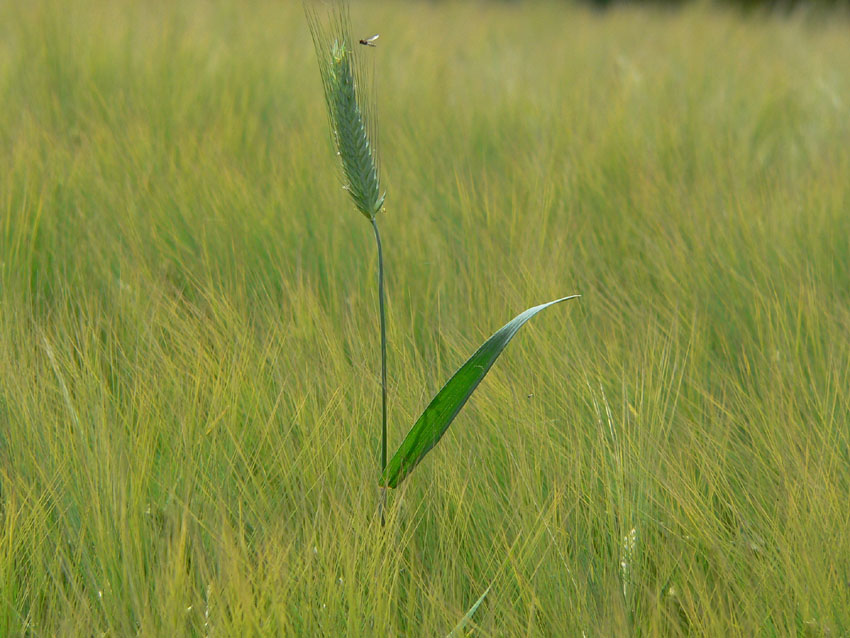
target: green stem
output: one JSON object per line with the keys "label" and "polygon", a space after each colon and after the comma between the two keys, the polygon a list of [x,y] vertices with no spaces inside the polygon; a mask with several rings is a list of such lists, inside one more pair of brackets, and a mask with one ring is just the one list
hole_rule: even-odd
{"label": "green stem", "polygon": [[372,222],[377,245],[379,270],[378,275],[378,283],[381,341],[382,377],[382,427],[381,450],[381,471],[383,472],[386,467],[387,461],[387,366],[386,331],[384,297],[384,284],[382,248],[380,237],[376,220],[373,217]]}
{"label": "green stem", "polygon": [[[385,319],[382,246],[376,220],[373,216],[372,221],[377,246],[379,270],[378,275],[378,284],[381,342],[382,380],[382,425],[381,448],[381,473],[385,470],[387,462],[387,374],[386,351],[386,324]],[[386,488],[381,488],[379,507],[381,526],[385,524],[384,510],[386,495]]]}

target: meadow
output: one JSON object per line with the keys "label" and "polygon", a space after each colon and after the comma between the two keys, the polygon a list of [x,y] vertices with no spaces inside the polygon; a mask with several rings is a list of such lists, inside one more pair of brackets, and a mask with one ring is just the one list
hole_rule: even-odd
{"label": "meadow", "polygon": [[377,515],[381,400],[375,252],[371,231],[339,186],[316,61],[300,2],[41,0],[0,6],[0,636],[446,636],[489,587],[489,593],[457,636],[850,636],[850,20],[847,16],[749,15],[698,5],[675,11],[623,7],[602,13],[560,3],[354,3],[355,32],[382,34],[374,55],[386,210],[380,217],[387,272],[390,448],[394,449],[436,390],[488,335],[528,306],[576,292],[583,298],[541,313],[516,337],[441,442],[388,500],[384,528]]}

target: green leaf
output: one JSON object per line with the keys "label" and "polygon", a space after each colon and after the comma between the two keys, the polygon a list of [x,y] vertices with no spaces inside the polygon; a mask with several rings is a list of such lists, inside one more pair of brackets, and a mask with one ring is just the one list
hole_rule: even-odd
{"label": "green leaf", "polygon": [[580,296],[574,295],[533,307],[520,314],[492,335],[449,380],[433,399],[413,426],[385,469],[380,480],[380,485],[395,488],[436,444],[446,431],[463,406],[515,334],[526,322],[539,312],[553,305]]}
{"label": "green leaf", "polygon": [[467,612],[459,622],[445,638],[452,638],[456,636],[460,636],[465,626],[473,616],[490,591],[493,584],[491,584]]}

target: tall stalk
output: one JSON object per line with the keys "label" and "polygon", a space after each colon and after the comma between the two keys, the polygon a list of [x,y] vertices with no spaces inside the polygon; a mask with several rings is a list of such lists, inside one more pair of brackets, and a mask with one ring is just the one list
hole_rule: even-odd
{"label": "tall stalk", "polygon": [[[372,223],[376,241],[378,256],[378,286],[381,344],[381,372],[382,394],[382,420],[381,443],[381,473],[385,473],[387,462],[387,350],[384,293],[384,276],[382,246],[376,219],[372,217]],[[384,513],[386,498],[386,487],[380,487],[379,511],[381,526],[385,526],[385,517]]]}
{"label": "tall stalk", "polygon": [[382,248],[380,236],[376,220],[373,217],[372,222],[377,246],[378,258],[378,285],[381,343],[381,361],[382,403],[382,424],[381,447],[381,470],[383,474],[387,464],[387,355],[384,292],[384,282]]}
{"label": "tall stalk", "polygon": [[[339,0],[323,8],[305,0],[305,11],[318,58],[332,138],[340,162],[343,184],[356,207],[372,224],[378,251],[378,286],[381,340],[381,368],[382,402],[380,468],[383,474],[387,465],[387,352],[383,260],[382,247],[376,217],[382,208],[385,195],[380,186],[380,169],[376,144],[375,100],[373,74],[367,71],[363,57],[363,49],[351,35],[347,1]],[[386,489],[382,487],[379,507],[381,522],[383,526]]]}

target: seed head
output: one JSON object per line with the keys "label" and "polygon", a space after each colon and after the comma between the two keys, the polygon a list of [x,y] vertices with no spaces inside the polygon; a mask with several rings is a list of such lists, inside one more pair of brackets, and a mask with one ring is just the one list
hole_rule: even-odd
{"label": "seed head", "polygon": [[304,7],[317,55],[333,142],[340,160],[344,185],[359,211],[371,221],[383,205],[385,194],[381,193],[379,163],[377,159],[375,117],[375,98],[372,81],[373,74],[365,73],[362,55],[353,45],[357,41],[352,38],[347,3],[343,0],[338,0],[321,12],[311,0],[305,0]]}

